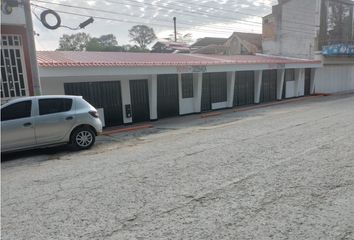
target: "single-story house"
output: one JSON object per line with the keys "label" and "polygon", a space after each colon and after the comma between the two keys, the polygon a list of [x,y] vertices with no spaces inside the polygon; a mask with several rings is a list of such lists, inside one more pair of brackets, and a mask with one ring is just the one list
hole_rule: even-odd
{"label": "single-story house", "polygon": [[[106,126],[113,126],[201,112],[244,105],[280,100],[284,97],[296,97],[308,95],[314,92],[314,74],[317,68],[322,66],[321,61],[277,57],[260,55],[224,56],[185,54],[139,53],[104,52],[77,52],[39,51],[37,55],[39,66],[43,94],[58,94],[81,95],[100,111]],[[283,91],[285,78],[288,74],[286,87]]]}
{"label": "single-story house", "polygon": [[[197,45],[201,46],[203,42],[204,46],[193,49],[192,53],[199,54],[204,54],[227,55],[249,55],[262,52],[262,36],[261,34],[241,32],[234,32],[229,38],[225,40],[221,40],[217,43],[211,43],[205,46],[206,40],[200,42],[196,42],[193,46]],[[211,42],[213,41],[208,41]]]}
{"label": "single-story house", "polygon": [[199,49],[204,48],[211,45],[221,46],[229,39],[227,38],[222,38],[208,37],[204,37],[199,39],[189,47],[192,49],[190,50],[195,51]]}
{"label": "single-story house", "polygon": [[153,46],[151,52],[154,53],[190,53],[190,49],[188,44],[186,43],[179,42],[163,41],[157,41]]}

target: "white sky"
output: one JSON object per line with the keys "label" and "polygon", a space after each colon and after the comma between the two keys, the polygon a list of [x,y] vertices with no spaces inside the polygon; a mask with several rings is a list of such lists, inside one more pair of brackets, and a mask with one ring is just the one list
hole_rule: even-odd
{"label": "white sky", "polygon": [[[128,30],[133,26],[139,24],[144,24],[154,28],[155,32],[159,38],[164,38],[173,32],[173,17],[177,17],[177,24],[178,32],[192,34],[193,39],[197,39],[203,37],[228,37],[235,31],[239,31],[261,33],[261,16],[271,13],[271,6],[276,4],[277,0],[163,0],[57,0],[31,0],[32,4],[43,6],[55,10],[76,13],[86,15],[116,19],[120,21],[114,21],[97,19],[84,30],[74,31],[64,28],[59,28],[55,30],[46,29],[33,15],[34,30],[40,35],[36,37],[37,50],[55,50],[58,46],[58,41],[61,35],[66,34],[71,34],[79,32],[85,32],[94,37],[111,33],[115,35],[120,45],[129,43]],[[59,13],[63,24],[72,27],[77,27],[79,23],[85,21],[87,17]],[[98,11],[80,9],[61,6],[45,3],[40,1],[57,3],[89,8],[95,9]],[[38,16],[44,10],[33,5],[32,9]],[[110,12],[100,12],[101,10]]]}

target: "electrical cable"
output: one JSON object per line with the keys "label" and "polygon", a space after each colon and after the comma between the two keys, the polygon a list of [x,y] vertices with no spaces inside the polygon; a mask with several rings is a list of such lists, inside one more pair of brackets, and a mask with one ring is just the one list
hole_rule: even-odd
{"label": "electrical cable", "polygon": [[[133,21],[129,20],[124,20],[112,18],[97,16],[91,16],[94,17],[96,19],[98,19],[112,21],[123,23],[142,24],[142,22]],[[77,13],[69,12],[68,11],[56,10],[56,12],[61,13],[77,16],[86,17],[91,17],[90,15]],[[171,25],[167,25],[155,23],[144,23],[149,25],[158,26],[164,28],[171,28]],[[215,30],[214,32],[220,34],[231,34],[229,33],[233,31],[219,31]],[[49,8],[35,4],[32,3],[33,6],[44,9],[49,9]],[[193,29],[193,31],[198,32],[204,33],[206,31],[202,31],[197,29]],[[191,27],[187,28],[187,27],[182,28],[185,29],[191,29]]]}
{"label": "electrical cable", "polygon": [[[99,9],[96,9],[85,7],[71,6],[73,5],[54,3],[50,3],[45,1],[39,0],[34,0],[34,1],[46,3],[53,4],[61,6],[79,9],[87,10],[91,11],[102,12],[106,13],[123,15],[124,16],[136,18],[136,16],[129,15],[116,12],[112,11],[108,11]],[[313,35],[313,32],[310,32],[300,31],[297,29],[293,29],[289,27],[284,27],[285,30],[288,30],[294,32],[300,32],[304,34]],[[216,28],[218,32],[220,29],[228,31],[233,31],[234,33],[235,29],[233,28],[220,27]],[[196,26],[186,23],[182,22],[181,24],[194,27]],[[257,23],[261,26],[263,24],[261,23]],[[206,28],[210,28],[212,27],[208,27]],[[126,22],[128,21],[123,21]],[[156,21],[155,19],[154,21]],[[197,27],[199,27],[198,25]]]}
{"label": "electrical cable", "polygon": [[[252,17],[257,17],[262,18],[265,16],[261,16],[253,14],[246,13],[238,11],[222,9],[218,9],[208,6],[194,3],[182,1],[178,2],[183,2],[191,6],[201,6],[205,8],[212,9],[218,11],[222,11],[229,12],[234,14],[236,13],[247,16]],[[145,3],[133,0],[124,0],[126,1],[135,3],[139,3],[143,5],[146,5],[156,7],[156,5],[148,3]],[[182,11],[182,13],[186,15],[185,13],[186,9],[177,9],[171,8],[164,6],[158,6],[158,8],[162,8],[176,10]],[[236,18],[232,18],[233,20],[244,21],[250,23],[260,24],[257,22],[245,20],[241,20]],[[118,4],[125,5],[127,5],[121,2],[117,2],[113,0],[105,0],[108,2]],[[304,25],[304,23],[291,21],[284,20],[282,21],[297,24]],[[189,12],[197,14],[199,16],[204,13],[203,12],[189,11]],[[168,3],[168,5],[180,7],[179,5]],[[317,26],[315,25],[310,25],[313,26]],[[223,19],[225,19],[224,16]],[[139,5],[134,5],[137,6]],[[306,24],[309,25],[311,24]]]}

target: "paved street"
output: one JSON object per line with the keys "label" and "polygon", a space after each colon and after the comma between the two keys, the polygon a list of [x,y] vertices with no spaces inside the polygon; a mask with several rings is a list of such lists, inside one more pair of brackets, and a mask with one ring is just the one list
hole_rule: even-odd
{"label": "paved street", "polygon": [[194,116],[158,122],[159,127],[138,132],[102,138],[92,150],[84,152],[68,152],[63,148],[37,151],[17,154],[13,156],[4,156],[9,160],[2,163],[2,240],[95,239],[213,239],[336,239],[341,240],[354,239],[354,94],[349,95],[311,98],[290,103],[240,112],[225,111],[222,115],[204,119]]}

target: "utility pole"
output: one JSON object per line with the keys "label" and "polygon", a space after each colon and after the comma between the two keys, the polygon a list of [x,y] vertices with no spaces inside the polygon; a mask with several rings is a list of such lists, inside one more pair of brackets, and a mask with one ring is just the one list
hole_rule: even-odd
{"label": "utility pole", "polygon": [[174,25],[174,32],[175,42],[177,42],[177,34],[176,21],[176,17],[173,17]]}
{"label": "utility pole", "polygon": [[28,48],[30,59],[30,64],[31,68],[33,85],[33,89],[34,95],[41,95],[41,89],[40,80],[36,55],[36,50],[34,36],[33,24],[32,20],[31,11],[30,0],[23,0],[25,16],[28,44]]}

